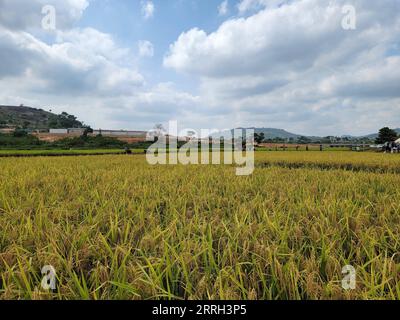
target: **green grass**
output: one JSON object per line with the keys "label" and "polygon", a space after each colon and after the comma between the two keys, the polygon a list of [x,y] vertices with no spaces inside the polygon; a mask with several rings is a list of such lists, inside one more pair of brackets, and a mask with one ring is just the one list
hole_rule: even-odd
{"label": "green grass", "polygon": [[[306,151],[306,145],[299,145],[298,149],[296,148],[297,144],[286,144],[286,149],[284,150],[283,148],[279,147],[258,147],[257,146],[256,151],[287,151]],[[342,151],[348,152],[351,149],[348,147],[330,147],[324,146],[323,148],[323,152]],[[309,151],[316,151],[321,152],[319,146],[317,145],[309,145]],[[279,144],[282,145],[284,144]]]}
{"label": "green grass", "polygon": [[[79,150],[81,149],[65,150],[57,149],[55,150],[0,150],[0,157],[3,156],[37,156],[44,155],[42,156],[61,155],[92,155],[100,154],[98,155],[109,154],[113,154],[124,153],[124,149],[101,149]],[[140,149],[135,149],[131,151],[134,153],[144,153],[144,150]]]}
{"label": "green grass", "polygon": [[[352,153],[275,153],[256,153],[257,168],[252,176],[237,177],[233,166],[148,166],[143,155],[133,157],[119,156],[0,159],[0,299],[19,299],[400,299],[400,175],[388,170],[400,165],[400,156]],[[53,294],[40,289],[40,270],[45,265],[53,265],[57,272],[58,288]],[[342,267],[349,264],[357,270],[356,290],[345,291],[341,286]],[[340,163],[354,163],[367,169],[354,172],[337,168]],[[291,168],[281,166],[285,161],[289,163],[317,164],[315,167]],[[378,172],[367,170],[379,163],[388,171]],[[333,165],[329,170],[319,170],[320,163]],[[266,167],[259,165],[268,161],[276,164]]]}

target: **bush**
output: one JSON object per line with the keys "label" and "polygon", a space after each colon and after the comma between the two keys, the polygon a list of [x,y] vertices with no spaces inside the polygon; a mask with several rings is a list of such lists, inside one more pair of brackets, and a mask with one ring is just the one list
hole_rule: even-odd
{"label": "bush", "polygon": [[53,147],[62,148],[122,148],[127,146],[127,143],[114,138],[106,137],[100,135],[95,137],[85,136],[78,137],[74,138],[67,138],[59,141],[52,144]]}
{"label": "bush", "polygon": [[46,143],[41,141],[36,137],[28,134],[24,131],[17,131],[13,134],[0,134],[0,146],[13,147],[19,148],[23,147],[27,147],[38,146],[46,144]]}
{"label": "bush", "polygon": [[16,130],[15,132],[14,130],[13,137],[19,138],[23,137],[27,137],[28,135],[28,133],[24,130]]}

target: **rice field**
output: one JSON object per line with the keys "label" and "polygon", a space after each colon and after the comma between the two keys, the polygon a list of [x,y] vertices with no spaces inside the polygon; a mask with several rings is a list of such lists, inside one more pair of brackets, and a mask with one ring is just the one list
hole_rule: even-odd
{"label": "rice field", "polygon": [[277,165],[282,167],[295,168],[328,169],[326,170],[336,169],[340,169],[352,171],[391,173],[400,173],[400,154],[388,154],[373,152],[357,153],[359,152],[347,152],[264,152],[256,153],[257,165],[262,167],[263,166]]}
{"label": "rice field", "polygon": [[[0,150],[0,157],[23,157],[46,156],[76,156],[93,155],[125,154],[125,151],[122,149],[93,149],[87,150],[73,149],[69,150],[55,149],[43,150]],[[131,151],[134,153],[144,153],[144,149],[135,149]]]}
{"label": "rice field", "polygon": [[[148,166],[144,155],[127,156],[111,155],[92,157],[24,158],[0,158],[0,299],[251,299],[400,299],[400,156],[368,153],[334,152],[258,152],[256,156],[256,168],[253,176],[237,177],[233,166]],[[41,268],[46,265],[54,266],[57,277],[57,290],[47,292],[41,288]],[[356,287],[351,291],[342,288],[342,267],[352,265],[356,271]]]}

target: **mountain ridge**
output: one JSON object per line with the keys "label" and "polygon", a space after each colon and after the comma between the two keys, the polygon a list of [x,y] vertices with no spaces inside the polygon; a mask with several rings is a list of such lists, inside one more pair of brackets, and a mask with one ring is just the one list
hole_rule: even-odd
{"label": "mountain ridge", "polygon": [[[294,133],[288,131],[284,129],[272,128],[268,128],[246,127],[248,128],[242,127],[238,127],[230,130],[231,135],[234,130],[246,130],[253,129],[256,134],[264,133],[265,139],[292,139],[290,138],[297,139],[303,137],[314,140],[322,139],[327,136],[312,136]],[[368,139],[373,140],[378,137],[379,133],[370,134],[359,136],[346,135],[338,136],[334,137],[353,139]],[[213,135],[214,137],[228,132],[226,131],[223,132],[219,133]],[[395,130],[400,136],[400,128],[396,128]]]}
{"label": "mountain ridge", "polygon": [[34,108],[27,106],[0,105],[0,127],[3,128],[17,127],[25,129],[46,129],[55,128],[53,129],[62,128],[82,128],[86,126],[74,116],[64,112],[62,114],[58,115],[50,111],[46,111],[42,109]]}

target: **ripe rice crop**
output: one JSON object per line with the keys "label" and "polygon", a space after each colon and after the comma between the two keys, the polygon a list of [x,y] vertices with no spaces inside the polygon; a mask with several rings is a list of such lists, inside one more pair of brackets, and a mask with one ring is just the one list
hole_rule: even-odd
{"label": "ripe rice crop", "polygon": [[327,169],[340,169],[358,171],[380,172],[385,173],[389,172],[396,173],[400,173],[400,156],[397,154],[390,154],[367,152],[369,153],[343,152],[261,152],[256,154],[256,157],[259,167],[275,165],[291,168],[304,168]]}
{"label": "ripe rice crop", "polygon": [[[270,153],[259,152],[256,156],[256,168],[253,176],[237,177],[233,166],[148,166],[144,156],[119,156],[0,159],[0,299],[40,299],[400,299],[400,176],[396,173],[400,163],[400,157],[393,155],[349,153],[284,152]],[[57,289],[52,293],[41,290],[41,268],[46,265],[53,265],[57,274]],[[356,289],[347,291],[342,288],[342,267],[351,264],[356,270]],[[362,169],[355,171],[339,169],[342,164],[352,164]],[[319,164],[330,165],[329,170],[320,170]],[[284,164],[299,164],[298,168]],[[380,172],[368,169],[383,168]]]}

